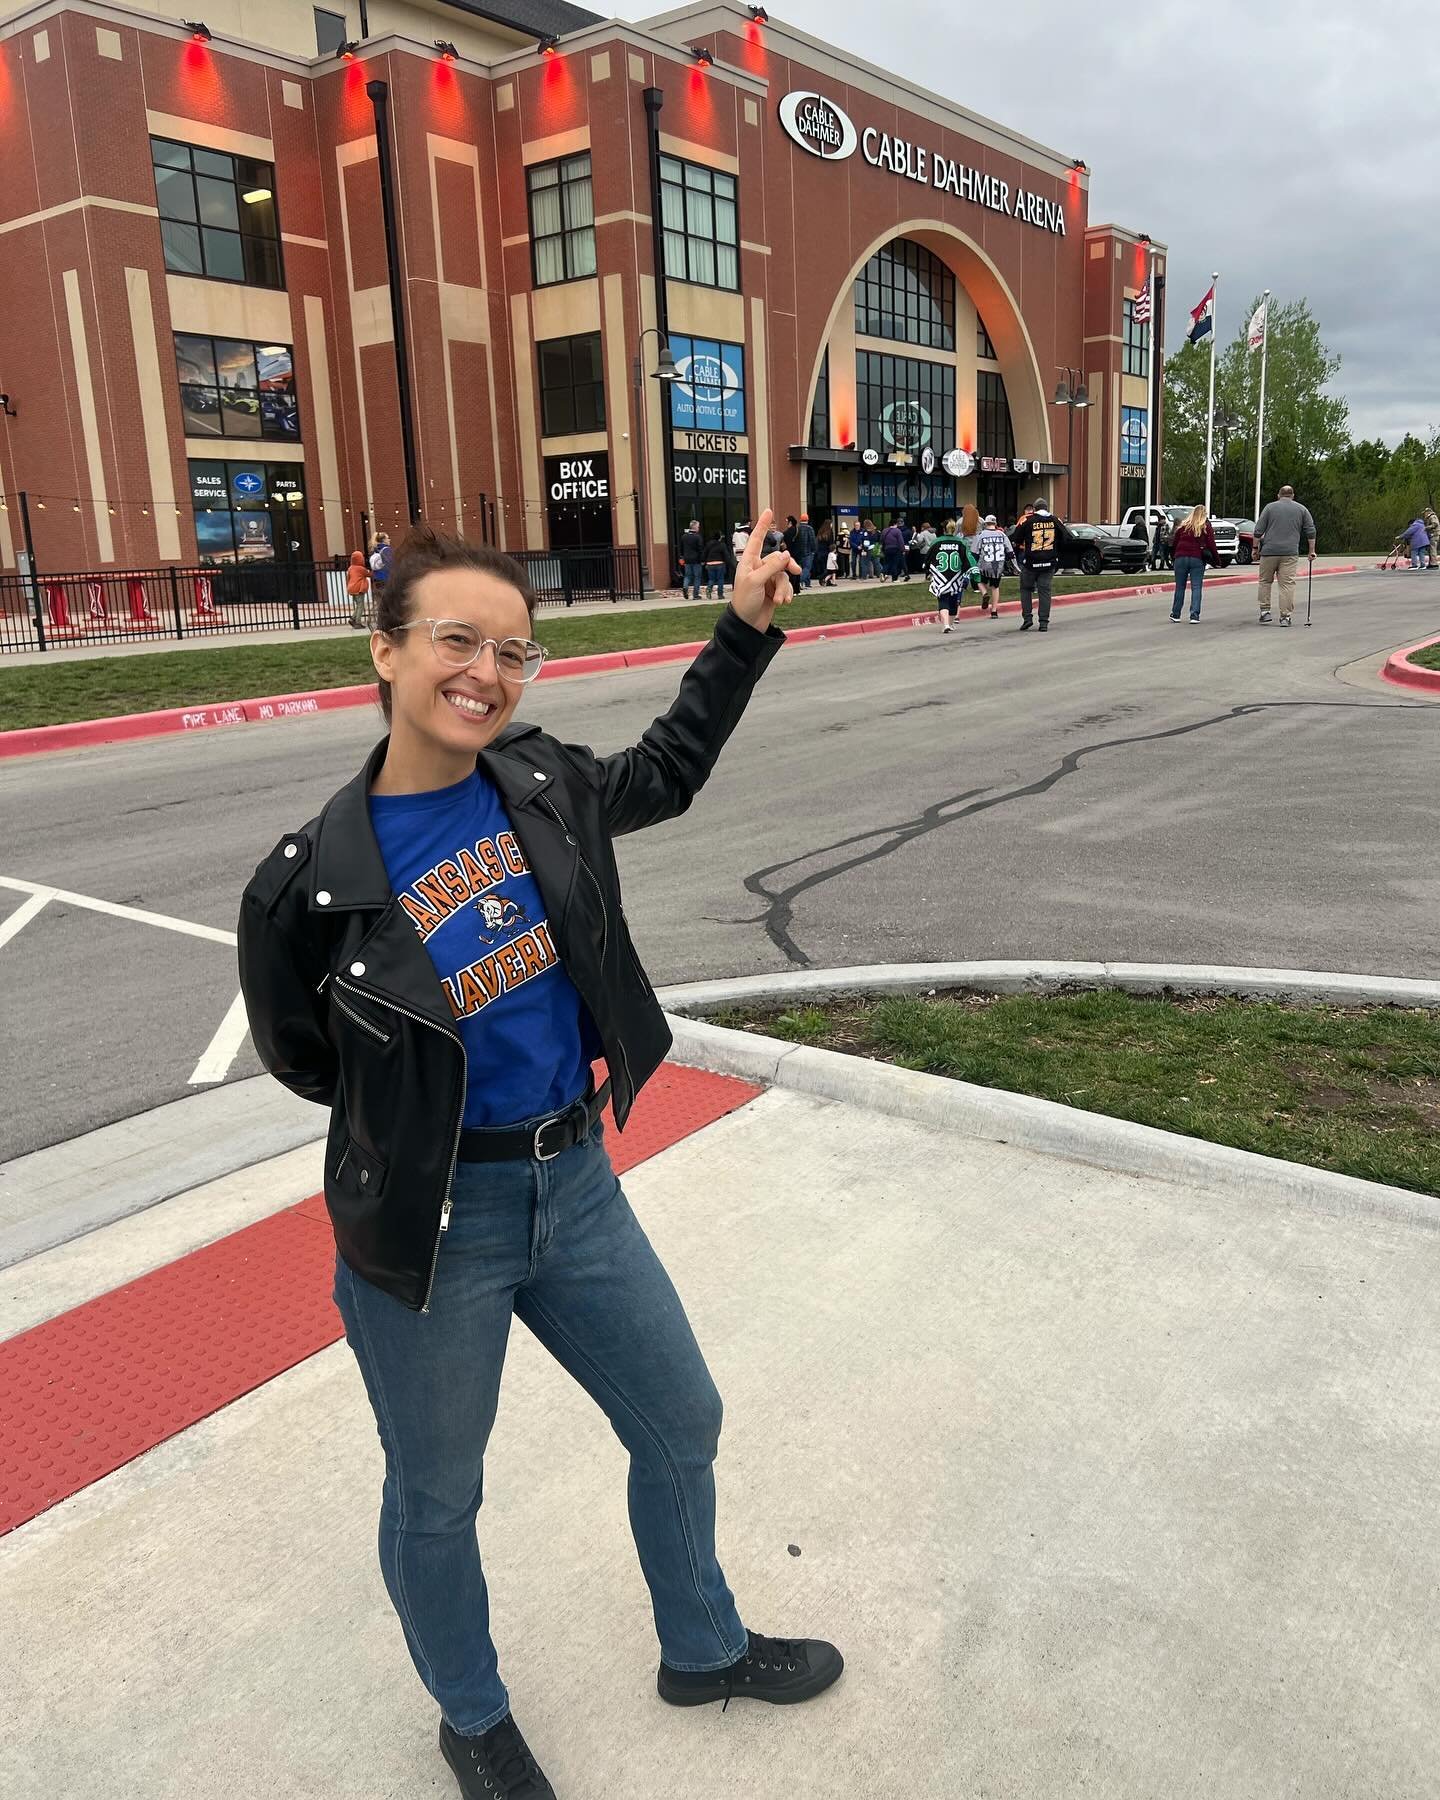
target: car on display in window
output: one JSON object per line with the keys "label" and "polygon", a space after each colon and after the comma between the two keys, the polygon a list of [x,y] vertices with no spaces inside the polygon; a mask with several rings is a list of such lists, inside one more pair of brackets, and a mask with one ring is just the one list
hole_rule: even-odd
{"label": "car on display in window", "polygon": [[1109,567],[1131,572],[1142,570],[1146,562],[1146,548],[1144,541],[1115,525],[1082,523],[1071,523],[1068,528],[1076,543],[1065,552],[1061,567],[1094,575]]}
{"label": "car on display in window", "polygon": [[1218,542],[1218,532],[1221,525],[1233,526],[1238,536],[1238,549],[1235,560],[1242,565],[1251,564],[1254,560],[1254,520],[1246,518],[1231,518],[1215,521]]}
{"label": "car on display in window", "polygon": [[[1126,510],[1120,522],[1121,528],[1142,542],[1148,540],[1156,521],[1163,518],[1170,533],[1189,515],[1192,506],[1172,504],[1152,504],[1149,511],[1150,526],[1146,524],[1146,509],[1143,505],[1133,506]],[[1239,559],[1240,539],[1233,522],[1213,517],[1211,523],[1215,538],[1218,562],[1222,568]]]}

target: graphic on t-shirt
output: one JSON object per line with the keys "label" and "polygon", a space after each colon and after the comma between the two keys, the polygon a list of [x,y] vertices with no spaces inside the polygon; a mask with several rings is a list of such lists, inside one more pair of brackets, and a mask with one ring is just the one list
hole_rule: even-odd
{"label": "graphic on t-shirt", "polygon": [[513,899],[489,895],[475,901],[475,910],[481,915],[482,923],[479,933],[482,943],[493,944],[500,935],[511,926],[530,923],[526,908]]}
{"label": "graphic on t-shirt", "polygon": [[558,964],[559,957],[546,921],[520,934],[512,941],[444,979],[442,983],[454,1017],[459,1020],[474,1016],[502,994],[509,992]]}
{"label": "graphic on t-shirt", "polygon": [[507,874],[528,875],[529,867],[513,833],[506,831],[493,838],[478,839],[470,850],[462,847],[453,858],[442,859],[398,895],[399,903],[407,912],[424,942],[459,910],[484,897],[490,889],[503,883]]}

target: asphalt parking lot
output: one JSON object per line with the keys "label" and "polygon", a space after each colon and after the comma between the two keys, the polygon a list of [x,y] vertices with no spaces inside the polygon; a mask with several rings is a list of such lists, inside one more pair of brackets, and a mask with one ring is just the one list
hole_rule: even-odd
{"label": "asphalt parking lot", "polygon": [[[1374,680],[1366,661],[1434,630],[1440,578],[1366,574],[1317,581],[1315,628],[1257,628],[1251,589],[1214,589],[1199,626],[1169,624],[1166,602],[1153,597],[1057,609],[1049,636],[1017,633],[1014,620],[967,623],[945,640],[929,629],[796,649],[776,660],[707,791],[687,816],[621,844],[628,914],[656,982],[799,966],[1006,955],[1268,964],[1403,975],[1431,973],[1440,873],[1433,793],[1440,706]],[[258,1068],[237,1010],[232,934],[240,890],[257,860],[352,773],[379,731],[377,715],[361,710],[1,763],[0,889],[1,1076],[12,1102],[0,1131],[0,1161]],[[666,668],[543,684],[525,696],[526,711],[562,735],[611,749],[630,741],[669,700],[680,671]]]}

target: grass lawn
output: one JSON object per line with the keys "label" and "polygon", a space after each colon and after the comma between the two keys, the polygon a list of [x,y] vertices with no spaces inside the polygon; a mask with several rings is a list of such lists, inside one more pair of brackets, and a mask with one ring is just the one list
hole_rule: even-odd
{"label": "grass lawn", "polygon": [[1440,1194],[1440,1017],[1427,1011],[1391,1008],[1302,1007],[1210,997],[1172,1001],[1095,991],[1050,997],[969,995],[848,1001],[778,1013],[748,1010],[715,1016],[715,1022],[1041,1098],[1263,1154],[1431,1194]]}
{"label": "grass lawn", "polygon": [[[373,677],[365,634],[347,633],[322,640],[288,640],[283,633],[221,646],[79,660],[56,650],[45,663],[0,669],[0,731],[122,714],[358,684]],[[541,611],[535,634],[556,658],[701,640],[710,634],[719,608],[716,604],[571,615]],[[852,587],[807,593],[783,611],[782,625],[797,627],[888,616],[908,610],[928,610],[924,584],[918,577],[907,585]],[[1061,576],[1053,584],[1058,594],[1141,584],[1155,577],[1107,571],[1101,577]],[[1003,583],[1002,600],[1018,597],[1018,584],[1013,578]]]}
{"label": "grass lawn", "polygon": [[1440,670],[1440,642],[1436,642],[1416,651],[1408,659],[1409,661],[1424,668]]}

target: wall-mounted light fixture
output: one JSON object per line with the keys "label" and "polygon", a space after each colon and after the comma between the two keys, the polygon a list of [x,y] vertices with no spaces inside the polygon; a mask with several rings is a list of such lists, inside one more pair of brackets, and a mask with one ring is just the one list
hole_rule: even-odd
{"label": "wall-mounted light fixture", "polygon": [[189,32],[194,41],[207,44],[212,38],[212,33],[206,24],[202,21],[181,20],[182,24]]}
{"label": "wall-mounted light fixture", "polygon": [[537,39],[536,47],[537,53],[546,56],[554,56],[558,54],[559,39],[557,34],[548,34]]}
{"label": "wall-mounted light fixture", "polygon": [[0,413],[9,417],[19,417],[11,403],[11,397],[8,392],[0,392]]}
{"label": "wall-mounted light fixture", "polygon": [[714,61],[713,55],[709,49],[703,46],[696,45],[690,47],[693,60],[699,66],[705,67],[712,66]]}
{"label": "wall-mounted light fixture", "polygon": [[442,61],[453,62],[457,60],[459,53],[452,41],[437,39],[434,42],[434,47],[439,54]]}
{"label": "wall-mounted light fixture", "polygon": [[749,7],[750,16],[755,23],[769,23],[769,15],[763,6],[753,5]]}
{"label": "wall-mounted light fixture", "polygon": [[359,52],[359,45],[357,41],[351,40],[346,40],[337,48],[336,55],[340,60],[354,61]]}

